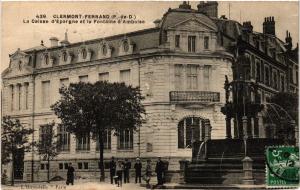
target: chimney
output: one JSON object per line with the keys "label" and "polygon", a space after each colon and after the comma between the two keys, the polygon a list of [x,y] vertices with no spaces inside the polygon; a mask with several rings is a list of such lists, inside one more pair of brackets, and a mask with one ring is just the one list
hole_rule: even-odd
{"label": "chimney", "polygon": [[291,50],[292,48],[292,39],[290,35],[290,32],[286,31],[286,35],[285,42],[286,42],[285,47],[288,49],[286,50]]}
{"label": "chimney", "polygon": [[54,37],[52,37],[48,40],[50,40],[51,46],[51,47],[55,47],[58,46],[58,40],[59,42],[58,38]]}
{"label": "chimney", "polygon": [[182,9],[191,9],[191,5],[185,1],[183,1],[183,3],[179,5],[179,8]]}
{"label": "chimney", "polygon": [[275,37],[275,24],[274,17],[265,17],[263,24],[263,33],[266,34],[274,35]]}
{"label": "chimney", "polygon": [[161,20],[160,19],[156,19],[153,23],[154,23],[156,28],[158,28],[160,26]]}
{"label": "chimney", "polygon": [[248,22],[243,22],[243,30],[249,33],[253,32],[253,27],[251,23],[251,21],[246,21]]}
{"label": "chimney", "polygon": [[197,5],[198,11],[199,12],[203,14],[204,14],[209,17],[213,17],[217,18],[218,16],[218,2],[216,1],[209,1],[205,2],[203,1],[199,1],[201,2]]}

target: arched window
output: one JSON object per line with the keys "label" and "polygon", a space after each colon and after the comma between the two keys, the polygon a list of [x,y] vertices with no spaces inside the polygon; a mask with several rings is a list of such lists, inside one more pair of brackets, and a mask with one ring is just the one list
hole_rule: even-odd
{"label": "arched window", "polygon": [[192,142],[196,141],[197,140],[204,140],[204,135],[205,137],[204,130],[204,120],[198,117],[187,117],[179,122],[178,127],[178,148],[191,148]]}
{"label": "arched window", "polygon": [[44,61],[47,66],[49,63],[49,59],[48,54],[45,54],[44,57]]}
{"label": "arched window", "polygon": [[86,59],[87,55],[87,52],[85,48],[83,48],[82,51],[82,58],[85,59]]}
{"label": "arched window", "polygon": [[103,45],[102,48],[102,55],[106,55],[107,53],[107,49],[106,45]]}
{"label": "arched window", "polygon": [[20,72],[22,69],[22,61],[19,61],[18,68]]}
{"label": "arched window", "polygon": [[129,44],[127,40],[126,39],[123,43],[124,52],[128,52],[129,48]]}
{"label": "arched window", "polygon": [[65,61],[66,63],[67,59],[67,53],[65,52],[64,51],[62,57],[63,55],[63,61]]}

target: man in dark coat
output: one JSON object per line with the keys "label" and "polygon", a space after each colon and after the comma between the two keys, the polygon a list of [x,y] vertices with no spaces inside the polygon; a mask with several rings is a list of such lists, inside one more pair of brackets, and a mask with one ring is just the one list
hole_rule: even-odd
{"label": "man in dark coat", "polygon": [[116,163],[114,159],[114,157],[112,157],[110,163],[109,161],[110,173],[111,184],[113,184],[113,180],[115,175],[116,175]]}
{"label": "man in dark coat", "polygon": [[131,163],[126,157],[124,164],[124,183],[129,183],[129,176],[131,167]]}
{"label": "man in dark coat", "polygon": [[164,168],[165,170],[164,164],[160,157],[158,157],[158,162],[157,160],[155,171],[157,174],[157,178],[158,184],[156,185],[163,185],[163,178]]}
{"label": "man in dark coat", "polygon": [[134,166],[135,170],[135,182],[136,184],[139,178],[139,183],[141,183],[141,173],[142,165],[139,158],[138,159],[137,157],[136,162]]}
{"label": "man in dark coat", "polygon": [[74,174],[75,170],[72,166],[72,163],[69,163],[67,173],[67,179],[66,183],[68,186],[71,182],[72,185],[74,185]]}

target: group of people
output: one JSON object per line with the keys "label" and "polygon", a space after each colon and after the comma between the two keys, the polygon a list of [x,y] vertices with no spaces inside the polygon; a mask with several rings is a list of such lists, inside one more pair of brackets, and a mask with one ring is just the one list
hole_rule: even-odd
{"label": "group of people", "polygon": [[[110,164],[110,174],[111,184],[115,182],[118,186],[122,186],[123,175],[124,177],[124,183],[129,183],[131,164],[131,162],[127,160],[126,158],[124,162],[121,160],[115,161],[114,157],[112,157],[109,166]],[[156,164],[155,172],[157,173],[157,181],[158,181],[157,185],[163,185],[163,177],[165,170],[165,165],[159,156],[157,163]],[[135,183],[141,183],[142,173],[142,164],[140,160],[140,158],[136,158],[136,163],[134,164],[135,176]],[[151,162],[148,158],[147,163],[145,169],[145,174],[144,172],[143,178],[146,182],[148,188],[150,185],[149,181],[150,182],[152,174]]]}
{"label": "group of people", "polygon": [[[126,157],[125,161],[120,160],[116,161],[115,160],[113,156],[109,164],[110,170],[110,175],[111,185],[115,182],[118,186],[122,186],[122,182],[124,178],[124,183],[129,183],[130,181],[130,175],[131,163]],[[165,171],[166,170],[164,162],[162,161],[160,157],[158,157],[158,160],[156,164],[155,171],[157,175],[157,185],[163,185],[164,181],[164,177]],[[135,183],[141,183],[142,175],[142,164],[140,160],[140,158],[136,158],[136,161],[134,165],[135,175]],[[151,161],[149,158],[146,163],[145,172],[142,178],[146,181],[147,187],[150,187],[150,182],[152,174]],[[73,186],[74,182],[74,175],[75,169],[73,168],[71,162],[68,166],[67,177],[66,185],[72,184]]]}

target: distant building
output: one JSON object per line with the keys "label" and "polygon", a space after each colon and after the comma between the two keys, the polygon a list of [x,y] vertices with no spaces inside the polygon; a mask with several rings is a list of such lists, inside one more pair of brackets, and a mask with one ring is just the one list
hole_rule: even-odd
{"label": "distant building", "polygon": [[[126,84],[140,87],[145,98],[144,103],[147,114],[147,121],[141,128],[140,134],[132,131],[124,131],[119,137],[113,136],[112,132],[108,131],[105,141],[105,168],[108,169],[108,159],[112,156],[119,158],[129,158],[133,161],[136,156],[140,156],[143,162],[147,159],[154,159],[158,156],[169,162],[169,171],[173,171],[174,177],[179,168],[179,159],[191,159],[191,142],[196,139],[203,140],[205,136],[214,139],[225,138],[225,116],[219,111],[225,102],[224,82],[226,74],[230,82],[237,73],[233,73],[234,59],[234,50],[238,44],[245,48],[245,55],[249,60],[249,79],[258,80],[260,87],[261,102],[265,102],[271,95],[281,91],[289,91],[298,92],[298,59],[297,50],[292,49],[291,39],[289,33],[285,43],[275,36],[275,23],[274,18],[266,18],[264,22],[264,33],[254,32],[251,23],[247,22],[242,25],[235,21],[226,19],[224,15],[218,19],[218,2],[200,2],[197,10],[192,9],[190,5],[184,2],[177,9],[169,9],[160,20],[155,20],[155,27],[138,31],[76,43],[69,43],[66,33],[65,39],[60,42],[56,37],[50,38],[51,47],[46,47],[42,45],[25,50],[18,50],[10,56],[10,66],[2,73],[3,85],[2,91],[3,97],[3,115],[8,115],[20,119],[25,126],[35,129],[35,133],[31,140],[39,140],[43,133],[43,125],[53,120],[59,122],[49,106],[60,98],[58,90],[61,86],[80,81],[87,82],[94,82],[100,80],[106,80],[110,82],[125,82]],[[51,163],[51,178],[57,176],[66,177],[67,164],[72,161],[78,177],[99,177],[99,148],[97,143],[88,136],[84,138],[77,138],[62,127],[56,129],[63,143],[61,154]],[[16,162],[15,177],[25,181],[31,181],[32,177],[36,181],[44,181],[47,177],[47,164],[36,154],[30,152]],[[265,137],[264,129],[261,122],[259,137]]]}

